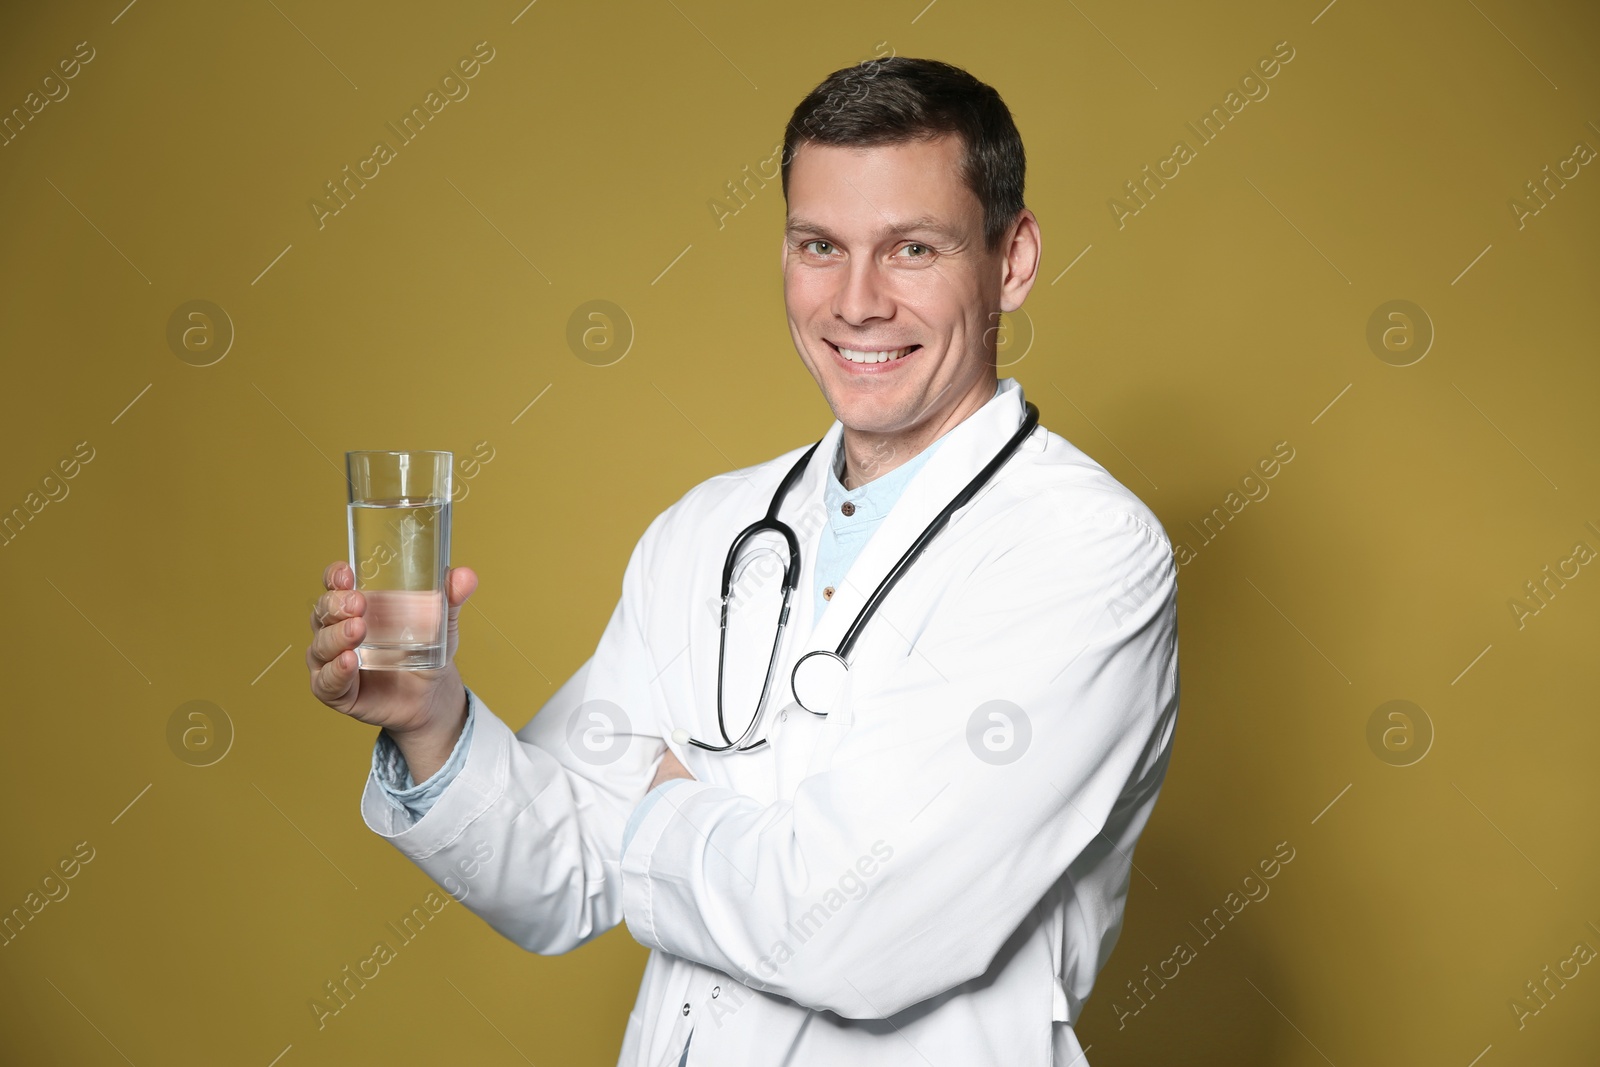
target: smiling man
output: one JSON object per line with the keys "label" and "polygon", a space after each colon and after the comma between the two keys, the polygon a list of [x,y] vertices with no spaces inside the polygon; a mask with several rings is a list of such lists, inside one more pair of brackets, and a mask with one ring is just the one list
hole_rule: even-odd
{"label": "smiling man", "polygon": [[[506,937],[537,954],[568,952],[621,922],[652,952],[622,1039],[622,1065],[1083,1065],[1074,1025],[1120,930],[1135,846],[1166,775],[1177,711],[1176,575],[1170,545],[1153,513],[1087,455],[1040,425],[1017,380],[996,378],[997,316],[1021,308],[1040,266],[1040,224],[1023,203],[1023,143],[999,94],[960,69],[934,61],[889,56],[830,74],[795,110],[785,134],[782,275],[792,341],[836,417],[818,443],[697,485],[651,523],[628,560],[619,601],[592,657],[515,733],[456,672],[359,672],[355,656],[366,608],[346,563],[329,566],[307,658],[316,697],[380,730],[361,807],[366,823]],[[451,572],[451,655],[457,616],[477,577],[462,567]],[[807,664],[822,668],[828,684],[815,690]]]}

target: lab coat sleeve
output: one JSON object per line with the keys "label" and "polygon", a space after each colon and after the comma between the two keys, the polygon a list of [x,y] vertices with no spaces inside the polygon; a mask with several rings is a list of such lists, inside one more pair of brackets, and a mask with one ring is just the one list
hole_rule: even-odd
{"label": "lab coat sleeve", "polygon": [[473,730],[461,768],[422,817],[414,820],[387,799],[374,773],[369,775],[360,805],[365,823],[502,935],[529,951],[548,955],[569,951],[615,926],[622,918],[618,869],[623,827],[631,811],[645,794],[664,748],[651,683],[657,672],[645,649],[640,623],[649,588],[644,561],[650,530],[635,548],[624,573],[622,593],[592,657],[557,690],[522,729],[514,732],[472,689],[468,691]]}
{"label": "lab coat sleeve", "polygon": [[674,790],[644,816],[623,858],[624,908],[629,929],[643,944],[714,967],[750,986],[850,1018],[884,1018],[986,973],[1009,937],[1104,827],[1115,806],[1151,798],[1164,773],[1177,707],[1176,574],[1169,542],[1139,516],[1119,513],[1090,518],[990,553],[927,621],[898,617],[887,600],[878,626],[892,626],[915,642],[882,685],[855,700],[854,715],[827,768],[803,779],[792,801],[765,805],[726,788],[695,781]]}

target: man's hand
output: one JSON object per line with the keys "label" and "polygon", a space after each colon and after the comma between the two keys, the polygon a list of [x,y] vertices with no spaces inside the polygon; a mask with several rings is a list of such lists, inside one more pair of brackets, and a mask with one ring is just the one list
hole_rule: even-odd
{"label": "man's hand", "polygon": [[451,568],[447,580],[448,620],[446,668],[426,671],[359,671],[355,650],[365,635],[366,597],[354,587],[355,574],[346,561],[332,563],[322,576],[326,591],[317,603],[310,622],[313,636],[306,654],[311,692],[318,700],[352,718],[384,728],[402,751],[415,782],[424,781],[444,765],[466,721],[466,690],[453,660],[458,642],[458,623],[461,607],[477,586],[477,574],[467,567]]}
{"label": "man's hand", "polygon": [[682,765],[669,746],[665,752],[654,778],[650,786],[650,791],[665,781],[680,778],[694,780],[693,775]]}

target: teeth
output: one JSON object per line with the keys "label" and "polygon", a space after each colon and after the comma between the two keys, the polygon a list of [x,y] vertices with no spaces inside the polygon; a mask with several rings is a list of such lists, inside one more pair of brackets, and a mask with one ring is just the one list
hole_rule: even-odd
{"label": "teeth", "polygon": [[904,357],[912,346],[889,351],[867,352],[839,348],[838,350],[843,357],[852,362],[867,364],[886,362]]}

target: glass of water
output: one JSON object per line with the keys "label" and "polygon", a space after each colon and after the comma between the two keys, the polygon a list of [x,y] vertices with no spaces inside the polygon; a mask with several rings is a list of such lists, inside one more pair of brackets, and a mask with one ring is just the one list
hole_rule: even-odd
{"label": "glass of water", "polygon": [[366,634],[357,651],[359,667],[365,670],[426,670],[446,667],[448,606],[446,588],[449,560],[453,457],[450,452],[434,451],[347,451],[349,553],[357,590],[364,592]]}

